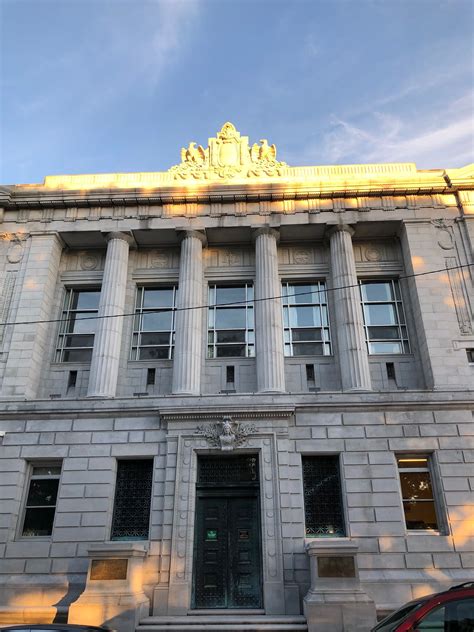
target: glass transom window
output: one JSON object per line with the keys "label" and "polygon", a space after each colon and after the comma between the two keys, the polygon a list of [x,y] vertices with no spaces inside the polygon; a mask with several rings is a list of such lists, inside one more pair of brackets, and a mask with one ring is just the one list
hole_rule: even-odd
{"label": "glass transom window", "polygon": [[56,357],[57,362],[91,362],[95,333],[97,329],[98,319],[93,317],[98,313],[100,294],[100,289],[68,289],[65,296],[61,318]]}
{"label": "glass transom window", "polygon": [[155,288],[143,287],[137,287],[137,294],[132,341],[131,360],[148,360],[171,359],[173,355],[176,312],[176,300],[177,290],[176,286]]}
{"label": "glass transom window", "polygon": [[209,291],[208,338],[208,358],[229,357],[253,357],[255,353],[255,340],[254,327],[253,288],[252,284],[232,285],[210,285]]}
{"label": "glass transom window", "polygon": [[364,319],[365,333],[369,354],[397,354],[410,353],[410,349],[406,321],[399,284],[397,280],[383,280],[379,281],[359,281]]}
{"label": "glass transom window", "polygon": [[331,348],[326,289],[324,282],[304,283],[292,283],[284,282],[282,288],[285,356],[300,356],[331,355]]}

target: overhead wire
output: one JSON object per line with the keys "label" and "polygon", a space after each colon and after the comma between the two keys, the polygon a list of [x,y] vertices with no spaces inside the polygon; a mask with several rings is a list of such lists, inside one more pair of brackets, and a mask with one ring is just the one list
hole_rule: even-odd
{"label": "overhead wire", "polygon": [[[358,283],[335,287],[326,287],[323,289],[313,289],[302,292],[295,292],[290,295],[286,294],[282,294],[269,297],[255,298],[242,301],[234,301],[227,303],[205,304],[196,306],[161,308],[147,308],[143,311],[147,313],[170,312],[175,312],[222,307],[241,306],[254,303],[273,300],[292,298],[298,296],[312,294],[326,293],[359,287],[359,281]],[[436,274],[473,267],[474,263],[469,263],[456,266],[405,275],[398,275],[396,280],[405,280],[433,274]],[[45,319],[26,321],[20,321],[0,322],[0,327],[16,325],[51,324],[55,323],[70,322],[71,316],[65,318]],[[111,318],[123,318],[137,316],[137,311],[120,314],[97,315],[76,318],[74,322],[89,320],[99,320]],[[370,281],[376,282],[378,278],[374,278]],[[297,282],[304,284],[304,281]],[[74,311],[82,311],[79,309]]]}

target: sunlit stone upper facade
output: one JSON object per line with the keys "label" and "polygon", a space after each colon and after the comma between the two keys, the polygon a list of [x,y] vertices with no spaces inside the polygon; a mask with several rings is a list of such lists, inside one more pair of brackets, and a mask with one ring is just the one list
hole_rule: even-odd
{"label": "sunlit stone upper facade", "polygon": [[[253,144],[228,122],[205,146],[193,141],[181,150],[181,162],[164,173],[47,176],[43,184],[2,186],[0,190],[0,317],[0,390],[5,519],[0,547],[7,561],[0,589],[0,621],[40,605],[51,620],[60,602],[61,614],[79,622],[93,601],[97,606],[90,622],[109,623],[90,577],[84,592],[90,560],[114,557],[119,532],[122,550],[140,579],[131,592],[136,621],[149,612],[163,617],[209,606],[194,560],[200,559],[201,476],[207,455],[224,459],[253,454],[255,483],[247,498],[259,498],[254,556],[262,588],[250,595],[223,595],[219,608],[247,601],[271,616],[306,616],[310,631],[328,600],[345,606],[337,587],[309,565],[320,557],[353,557],[356,577],[346,579],[348,592],[364,595],[359,616],[368,618],[426,591],[470,578],[474,564],[472,535],[474,343],[473,320],[474,168],[418,170],[413,163],[293,167],[280,160],[275,145],[265,139]],[[127,461],[134,462],[136,480],[150,472],[154,483],[143,484],[140,493],[149,498],[149,521],[139,528],[116,516]],[[57,494],[48,512],[33,504],[32,480],[36,490],[52,484]],[[330,501],[316,492],[323,471],[338,492]],[[407,497],[407,485],[417,477],[428,490],[426,498]],[[117,610],[120,632],[134,626]],[[321,506],[335,507],[334,516],[320,511]],[[125,535],[135,529],[139,542]]]}

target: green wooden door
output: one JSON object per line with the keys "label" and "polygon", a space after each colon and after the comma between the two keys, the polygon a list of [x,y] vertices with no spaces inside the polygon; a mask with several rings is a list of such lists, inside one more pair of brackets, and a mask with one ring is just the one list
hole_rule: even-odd
{"label": "green wooden door", "polygon": [[198,496],[196,508],[196,521],[194,565],[194,608],[260,608],[262,604],[261,593],[261,576],[260,533],[257,495],[252,496],[232,495],[226,497]]}

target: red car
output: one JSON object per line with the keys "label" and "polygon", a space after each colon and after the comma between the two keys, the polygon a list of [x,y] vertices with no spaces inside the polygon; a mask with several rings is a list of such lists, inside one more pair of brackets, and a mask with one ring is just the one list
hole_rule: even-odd
{"label": "red car", "polygon": [[446,591],[426,596],[408,603],[395,612],[384,619],[375,626],[370,632],[474,632],[474,582],[469,582],[453,587]]}

